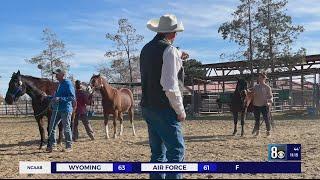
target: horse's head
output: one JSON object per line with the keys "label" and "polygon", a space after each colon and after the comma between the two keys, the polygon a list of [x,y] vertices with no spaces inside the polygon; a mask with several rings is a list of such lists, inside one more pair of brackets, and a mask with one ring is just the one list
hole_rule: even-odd
{"label": "horse's head", "polygon": [[13,104],[13,102],[17,101],[19,98],[20,97],[26,93],[26,86],[23,82],[20,73],[20,71],[16,72],[18,73],[13,73],[11,79],[9,83],[9,86],[6,95],[5,100],[7,104]]}
{"label": "horse's head", "polygon": [[237,80],[236,90],[238,94],[239,93],[241,101],[244,102],[245,98],[247,94],[248,84],[246,80],[245,79],[241,79],[237,78],[238,82]]}
{"label": "horse's head", "polygon": [[104,85],[103,77],[99,74],[100,75],[93,75],[90,80],[89,85],[87,89],[88,90],[92,89],[91,90],[91,91],[100,90]]}

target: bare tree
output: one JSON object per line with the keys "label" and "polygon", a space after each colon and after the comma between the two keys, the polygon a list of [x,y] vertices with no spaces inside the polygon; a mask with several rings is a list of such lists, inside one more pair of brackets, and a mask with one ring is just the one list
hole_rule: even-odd
{"label": "bare tree", "polygon": [[[130,73],[128,73],[129,66],[129,62],[124,59],[114,59],[109,66],[106,64],[101,64],[98,69],[101,74],[105,75],[109,82],[130,82],[131,78]],[[133,82],[138,82],[139,78],[140,78],[139,61],[139,57],[137,56],[133,57],[135,58],[131,58],[132,76]]]}
{"label": "bare tree", "polygon": [[45,77],[51,77],[51,78],[53,82],[53,75],[52,73],[55,68],[60,68],[67,71],[69,70],[69,64],[65,62],[65,59],[69,58],[73,56],[73,53],[68,52],[65,47],[65,45],[62,40],[58,40],[57,35],[49,29],[47,28],[43,30],[43,35],[42,40],[47,47],[40,54],[25,61],[29,63],[38,65],[38,68],[41,69],[41,74]]}
{"label": "bare tree", "polygon": [[105,56],[112,59],[111,68],[105,67],[100,67],[98,70],[109,78],[116,80],[124,81],[128,82],[127,76],[127,72],[129,68],[129,81],[131,84],[134,80],[136,81],[139,76],[136,75],[137,72],[139,72],[138,67],[139,57],[135,53],[137,50],[136,45],[143,41],[143,36],[136,33],[136,29],[129,23],[128,19],[119,19],[118,23],[119,27],[117,33],[113,34],[109,33],[106,34],[106,38],[114,42],[115,50],[110,50],[106,52]]}

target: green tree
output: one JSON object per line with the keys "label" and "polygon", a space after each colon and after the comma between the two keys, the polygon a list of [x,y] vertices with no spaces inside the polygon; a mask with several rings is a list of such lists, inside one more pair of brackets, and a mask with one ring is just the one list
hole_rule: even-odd
{"label": "green tree", "polygon": [[27,63],[35,64],[38,65],[38,68],[41,69],[41,73],[43,77],[51,77],[51,78],[53,82],[53,76],[52,72],[57,68],[60,68],[66,71],[70,70],[69,69],[69,64],[65,62],[65,59],[69,58],[73,56],[73,53],[70,52],[66,50],[65,45],[62,40],[58,40],[57,35],[49,29],[47,28],[43,30],[43,36],[41,39],[46,46],[46,50],[45,48],[40,54],[36,56],[26,60]]}
{"label": "green tree", "polygon": [[199,67],[203,64],[201,62],[196,60],[197,59],[191,59],[187,61],[184,61],[184,71],[185,73],[184,84],[188,86],[192,85],[192,78],[196,78],[201,79],[206,76],[206,70],[205,70],[202,68]]}
{"label": "green tree", "polygon": [[292,18],[286,14],[286,8],[288,1],[286,0],[261,0],[258,10],[257,14],[255,16],[258,26],[259,30],[257,34],[258,38],[255,39],[255,44],[256,42],[258,48],[257,55],[258,59],[267,59],[270,61],[265,64],[268,66],[271,64],[271,71],[274,73],[275,69],[274,65],[277,59],[284,61],[288,63],[295,63],[300,61],[304,58],[297,58],[305,55],[305,49],[302,48],[293,54],[292,49],[292,45],[297,38],[299,34],[303,32],[304,30],[303,26],[297,25],[292,25]]}
{"label": "green tree", "polygon": [[222,35],[223,39],[228,39],[235,42],[246,50],[241,52],[241,56],[245,57],[248,60],[258,59],[262,60],[258,67],[265,69],[271,66],[271,71],[274,72],[274,66],[276,59],[286,63],[296,63],[304,59],[299,57],[305,56],[305,49],[302,48],[296,52],[292,52],[292,45],[300,33],[304,30],[302,26],[298,26],[292,25],[292,18],[286,14],[286,10],[285,8],[288,2],[287,0],[240,0],[240,4],[232,15],[233,19],[232,21],[223,23],[220,27],[218,31]]}
{"label": "green tree", "polygon": [[[138,43],[142,42],[143,36],[136,33],[136,29],[129,23],[128,19],[119,19],[118,23],[119,27],[117,33],[113,34],[109,33],[106,34],[106,38],[114,42],[115,50],[108,50],[105,55],[106,57],[111,58],[112,62],[110,68],[105,66],[99,68],[99,71],[108,77],[114,80],[119,80],[123,82],[133,82],[138,80],[137,72],[139,72],[138,65],[139,57],[134,53],[138,50],[136,47]],[[129,79],[127,79],[128,69],[129,71]]]}
{"label": "green tree", "polygon": [[240,0],[241,4],[237,7],[236,11],[232,14],[233,18],[233,20],[232,21],[223,23],[219,28],[218,31],[222,35],[223,39],[228,39],[235,42],[246,50],[240,51],[236,54],[233,56],[238,56],[238,53],[240,53],[240,56],[244,56],[247,60],[252,61],[254,57],[254,52],[255,46],[253,42],[254,42],[254,38],[253,34],[256,33],[257,29],[257,25],[254,19],[254,14],[256,13],[257,9],[257,1],[255,0]]}

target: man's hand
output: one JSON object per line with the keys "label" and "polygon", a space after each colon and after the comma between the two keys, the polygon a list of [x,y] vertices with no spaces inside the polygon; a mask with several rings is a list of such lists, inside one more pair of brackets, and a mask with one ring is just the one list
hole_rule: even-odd
{"label": "man's hand", "polygon": [[181,122],[184,121],[186,118],[186,113],[185,112],[181,113],[180,115],[178,115],[177,119],[179,119],[177,120]]}
{"label": "man's hand", "polygon": [[272,104],[272,100],[268,100],[267,103],[268,106],[271,106]]}
{"label": "man's hand", "polygon": [[185,60],[189,58],[189,56],[186,52],[182,52],[181,59],[184,60]]}
{"label": "man's hand", "polygon": [[60,98],[59,97],[55,97],[51,99],[53,100],[51,101],[55,102],[59,102]]}

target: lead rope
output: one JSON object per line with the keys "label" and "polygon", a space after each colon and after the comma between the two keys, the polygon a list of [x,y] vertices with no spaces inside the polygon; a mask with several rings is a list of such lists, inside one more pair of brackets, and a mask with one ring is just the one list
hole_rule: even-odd
{"label": "lead rope", "polygon": [[[55,113],[54,111],[54,116],[52,126],[50,130],[49,129],[48,142],[49,144],[50,138],[51,136],[53,131],[55,122],[57,117],[57,115],[59,108],[59,101],[58,103]],[[59,85],[56,92],[57,93],[60,87],[60,83]],[[50,127],[51,122],[51,118],[50,116],[49,127]],[[57,125],[59,123],[58,121]]]}

